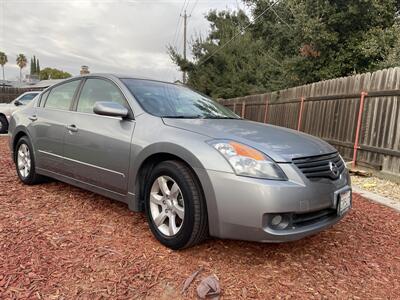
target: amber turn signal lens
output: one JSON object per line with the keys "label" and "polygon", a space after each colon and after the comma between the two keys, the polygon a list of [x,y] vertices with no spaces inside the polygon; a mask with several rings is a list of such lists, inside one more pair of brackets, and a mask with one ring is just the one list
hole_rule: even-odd
{"label": "amber turn signal lens", "polygon": [[262,161],[265,160],[265,156],[260,152],[254,149],[238,143],[230,141],[229,143],[235,150],[237,154],[238,155],[248,157],[258,161]]}

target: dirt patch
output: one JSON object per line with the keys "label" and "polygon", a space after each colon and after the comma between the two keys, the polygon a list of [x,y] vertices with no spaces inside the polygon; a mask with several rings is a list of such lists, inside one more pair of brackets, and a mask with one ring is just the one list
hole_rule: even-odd
{"label": "dirt patch", "polygon": [[352,183],[362,189],[369,191],[400,202],[400,184],[395,182],[379,178],[373,176],[369,177],[355,176],[351,176]]}
{"label": "dirt patch", "polygon": [[185,279],[201,266],[205,268],[190,286],[183,298],[195,298],[197,285],[204,277],[214,274],[219,278],[223,297],[227,299],[276,298],[356,298],[400,298],[400,214],[388,208],[365,200],[358,196],[354,196],[354,208],[348,216],[334,227],[314,236],[296,242],[283,244],[265,244],[211,239],[193,248],[182,251],[172,251],[160,245],[151,234],[143,214],[130,212],[125,205],[62,183],[54,182],[30,187],[22,185],[17,178],[4,137],[0,138],[0,298],[61,299],[66,298],[161,299],[178,298]]}

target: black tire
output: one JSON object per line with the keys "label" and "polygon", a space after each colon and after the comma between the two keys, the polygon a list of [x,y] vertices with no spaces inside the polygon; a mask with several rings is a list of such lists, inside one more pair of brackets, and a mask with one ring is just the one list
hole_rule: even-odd
{"label": "black tire", "polygon": [[7,119],[4,115],[0,115],[0,134],[3,134],[8,132],[8,124],[9,126]]}
{"label": "black tire", "polygon": [[[32,185],[37,184],[42,182],[44,178],[43,176],[37,174],[35,168],[35,159],[34,155],[33,148],[29,139],[27,136],[22,136],[18,141],[15,148],[14,153],[14,158],[17,174],[19,178],[24,184],[28,185]],[[18,152],[22,145],[26,145],[29,150],[30,154],[30,161],[31,161],[29,173],[27,176],[22,176],[21,171],[18,166]]]}
{"label": "black tire", "polygon": [[[179,161],[175,161],[171,160],[162,162],[154,167],[146,181],[145,192],[145,210],[150,229],[156,238],[164,245],[172,249],[176,250],[190,247],[203,241],[208,237],[208,218],[205,200],[199,183],[192,170],[183,163]],[[169,236],[162,233],[153,221],[150,208],[150,194],[153,183],[161,176],[167,176],[177,183],[179,187],[184,200],[184,216],[180,229],[175,235]]]}

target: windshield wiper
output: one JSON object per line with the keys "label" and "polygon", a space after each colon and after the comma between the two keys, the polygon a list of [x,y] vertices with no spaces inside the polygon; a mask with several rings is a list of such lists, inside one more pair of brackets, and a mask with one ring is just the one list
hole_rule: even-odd
{"label": "windshield wiper", "polygon": [[235,119],[240,120],[241,118],[236,117],[218,116],[212,116],[194,115],[172,115],[168,116],[160,116],[163,118],[168,118],[185,119]]}
{"label": "windshield wiper", "polygon": [[162,118],[169,118],[186,119],[195,119],[204,118],[203,116],[199,115],[172,115],[170,116],[162,116]]}
{"label": "windshield wiper", "polygon": [[235,119],[239,120],[243,118],[236,117],[232,117],[218,116],[208,116],[203,118],[208,119]]}

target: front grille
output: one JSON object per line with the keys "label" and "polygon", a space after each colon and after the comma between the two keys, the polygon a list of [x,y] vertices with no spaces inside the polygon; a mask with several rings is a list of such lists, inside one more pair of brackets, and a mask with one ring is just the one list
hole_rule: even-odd
{"label": "front grille", "polygon": [[292,226],[294,227],[298,227],[310,225],[318,222],[323,220],[337,215],[337,213],[335,209],[334,209],[328,208],[330,209],[325,209],[313,212],[300,214],[293,214],[292,219]]}
{"label": "front grille", "polygon": [[[342,172],[346,168],[342,160],[339,155],[336,151],[335,153],[324,155],[300,158],[293,159],[293,163],[300,169],[307,178],[314,179],[324,178],[337,179]],[[333,172],[331,168],[331,163],[337,166],[338,173]]]}

